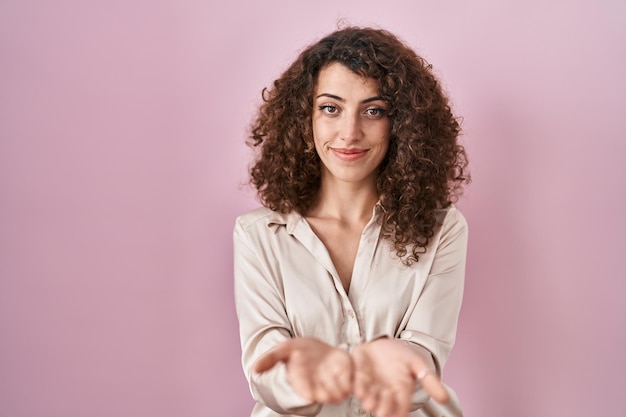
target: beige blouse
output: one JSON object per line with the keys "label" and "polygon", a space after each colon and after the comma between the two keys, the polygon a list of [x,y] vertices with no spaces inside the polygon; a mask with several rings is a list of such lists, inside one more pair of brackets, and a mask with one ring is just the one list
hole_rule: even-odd
{"label": "beige blouse", "polygon": [[[381,226],[377,221],[382,209],[378,204],[371,219],[362,232],[349,289],[346,293],[325,247],[302,215],[295,213],[281,214],[262,207],[239,217],[234,228],[234,258],[235,300],[240,329],[243,369],[256,402],[251,417],[277,417],[283,415],[316,415],[320,417],[337,417],[368,416],[356,399],[350,398],[339,404],[312,404],[298,395],[289,384],[283,363],[260,375],[252,372],[252,364],[266,351],[289,338],[306,336],[317,338],[329,344],[350,350],[353,346],[383,336],[402,339],[428,359],[440,375],[454,342],[463,293],[467,240],[467,224],[462,214],[453,206],[438,213],[442,224],[418,262],[408,267],[401,263],[387,240],[380,238]],[[410,416],[461,416],[454,392],[450,390],[454,401],[442,408],[417,385],[414,397],[414,411]]]}

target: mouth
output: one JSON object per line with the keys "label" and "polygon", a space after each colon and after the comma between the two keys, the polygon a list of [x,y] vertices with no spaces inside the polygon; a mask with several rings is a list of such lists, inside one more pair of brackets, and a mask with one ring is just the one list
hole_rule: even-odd
{"label": "mouth", "polygon": [[340,159],[346,161],[353,161],[365,156],[369,149],[347,148],[330,148],[334,155]]}

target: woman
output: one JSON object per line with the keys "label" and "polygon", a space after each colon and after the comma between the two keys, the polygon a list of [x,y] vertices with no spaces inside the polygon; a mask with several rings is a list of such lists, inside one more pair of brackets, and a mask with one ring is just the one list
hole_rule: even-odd
{"label": "woman", "polygon": [[252,126],[249,144],[258,151],[250,175],[263,207],[239,217],[234,230],[235,294],[242,346],[242,363],[256,404],[251,416],[312,415],[327,417],[375,415],[379,417],[461,415],[453,392],[441,383],[441,371],[454,342],[463,289],[467,236],[467,223],[452,203],[468,179],[466,153],[457,141],[460,128],[441,89],[428,64],[392,34],[384,30],[352,27],[338,30],[308,47],[263,95],[264,101]]}

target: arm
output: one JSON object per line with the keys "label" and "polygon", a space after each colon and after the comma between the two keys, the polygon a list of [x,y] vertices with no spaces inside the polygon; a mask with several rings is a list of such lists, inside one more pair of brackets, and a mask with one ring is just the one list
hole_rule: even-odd
{"label": "arm", "polygon": [[256,361],[267,351],[292,338],[291,327],[285,310],[281,283],[275,277],[271,277],[256,253],[252,244],[246,235],[241,224],[237,222],[234,232],[234,256],[235,302],[239,322],[242,351],[242,365],[254,399],[281,414],[315,415],[319,412],[320,406],[300,396],[288,381],[286,366],[281,361],[270,369],[262,373],[255,372],[253,368]]}
{"label": "arm", "polygon": [[352,360],[346,351],[311,337],[295,337],[285,306],[284,283],[279,273],[273,272],[273,268],[280,259],[266,247],[267,243],[254,245],[251,239],[271,236],[251,236],[238,224],[234,232],[235,252],[235,277],[236,303],[240,324],[244,369],[255,399],[278,412],[294,414],[309,415],[318,413],[322,404],[340,402],[350,395],[352,388]]}
{"label": "arm", "polygon": [[467,222],[460,212],[455,208],[451,208],[446,215],[441,234],[426,282],[413,309],[410,313],[406,326],[400,334],[400,338],[414,347],[417,353],[431,356],[435,370],[439,376],[454,344],[463,295],[468,234]]}
{"label": "arm", "polygon": [[394,414],[405,416],[411,404],[413,410],[431,402],[429,396],[440,403],[439,409],[447,410],[445,415],[460,415],[454,394],[450,392],[452,399],[440,380],[442,367],[454,342],[458,317],[462,299],[467,239],[467,226],[464,217],[453,207],[448,211],[438,239],[432,246],[436,251],[430,260],[421,258],[420,262],[429,262],[430,267],[426,281],[418,294],[411,310],[406,312],[405,325],[399,335],[401,339],[394,339],[392,335],[376,339],[357,348],[354,353],[356,367],[355,392],[366,408],[383,417]]}

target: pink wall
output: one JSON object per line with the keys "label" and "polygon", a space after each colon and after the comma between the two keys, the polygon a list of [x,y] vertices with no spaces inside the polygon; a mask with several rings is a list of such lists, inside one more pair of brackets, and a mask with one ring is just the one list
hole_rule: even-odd
{"label": "pink wall", "polygon": [[262,87],[271,81],[306,43],[334,29],[338,17],[359,24],[377,24],[398,33],[432,62],[451,93],[456,111],[465,118],[463,139],[470,153],[474,181],[460,204],[472,227],[466,291],[458,339],[444,377],[459,393],[468,416],[494,417],[626,415],[622,391],[626,385],[626,318],[624,257],[626,154],[626,3],[622,1],[485,1],[412,2],[346,1],[339,5],[330,2],[230,1],[219,4],[199,0],[157,1],[4,0],[0,2],[0,416],[97,417],[246,416],[252,403],[239,366],[239,349],[232,298],[231,231],[235,215],[257,205],[250,193],[240,189],[246,166],[245,130]]}

